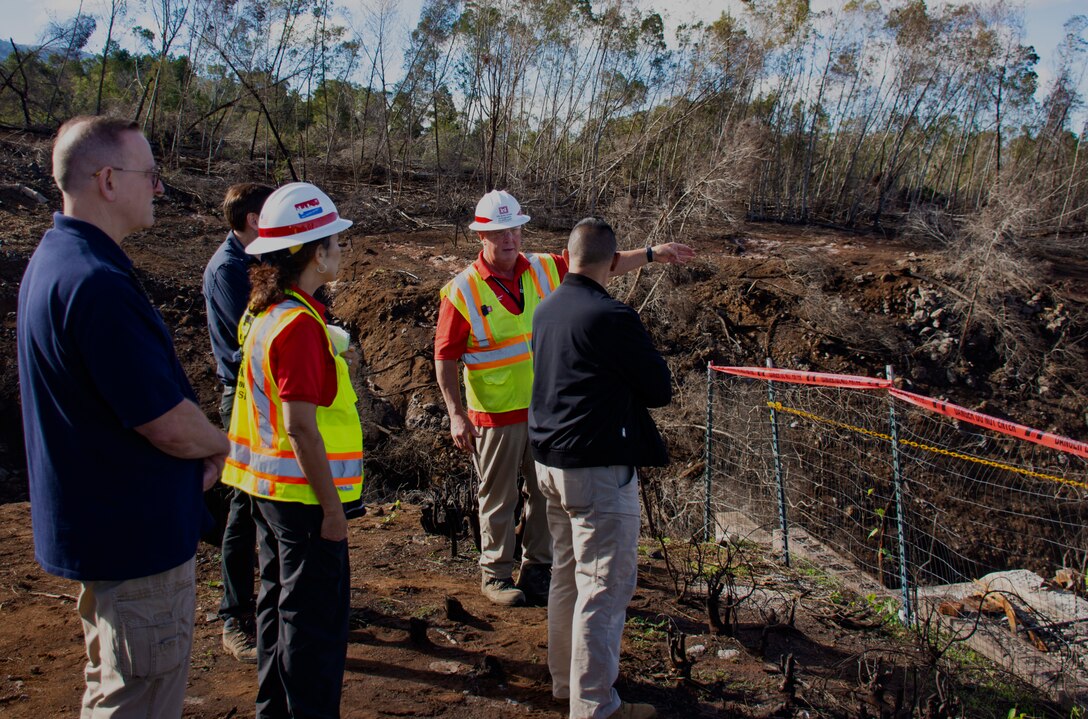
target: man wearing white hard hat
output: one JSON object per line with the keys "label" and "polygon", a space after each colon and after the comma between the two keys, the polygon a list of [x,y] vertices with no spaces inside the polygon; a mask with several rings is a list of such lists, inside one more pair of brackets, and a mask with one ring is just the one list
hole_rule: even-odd
{"label": "man wearing white hard hat", "polygon": [[[547,603],[553,551],[546,516],[546,502],[537,485],[533,461],[529,451],[527,420],[533,377],[530,349],[533,311],[559,284],[568,269],[562,255],[521,253],[521,227],[531,219],[510,193],[496,190],[486,193],[476,205],[475,220],[468,227],[476,231],[483,247],[475,262],[443,287],[435,345],[436,374],[449,416],[451,437],[458,448],[471,453],[480,481],[478,497],[481,535],[481,591],[491,602],[506,606]],[[695,255],[688,245],[667,243],[643,249],[621,252],[612,275],[620,275],[650,262],[683,263]],[[519,469],[524,482],[525,503],[521,570],[516,585],[513,578]],[[457,362],[463,362],[466,397],[463,401],[457,375]]]}
{"label": "man wearing white hard hat", "polygon": [[313,297],[317,289],[337,276],[341,255],[337,234],[353,224],[340,216],[328,196],[310,183],[293,183],[276,190],[264,203],[258,222],[258,238],[246,247],[246,253],[262,255],[262,263],[250,269],[251,292],[248,309],[239,331],[243,352],[229,433],[231,449],[222,481],[253,496],[261,581],[257,602],[258,719],[338,717],[347,645],[350,578],[344,505],[360,498],[363,478],[361,427],[346,357],[325,317],[325,306]]}

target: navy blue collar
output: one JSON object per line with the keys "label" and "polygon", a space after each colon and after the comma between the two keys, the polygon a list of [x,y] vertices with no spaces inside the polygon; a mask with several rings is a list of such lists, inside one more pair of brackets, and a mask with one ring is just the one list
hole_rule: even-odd
{"label": "navy blue collar", "polygon": [[245,254],[244,248],[240,240],[232,229],[228,234],[226,239],[229,246],[236,254]]}
{"label": "navy blue collar", "polygon": [[226,245],[231,251],[232,255],[241,259],[248,265],[260,262],[261,258],[259,255],[248,255],[246,248],[233,230],[226,234]]}
{"label": "navy blue collar", "polygon": [[132,260],[117,243],[99,228],[91,223],[57,212],[54,216],[54,228],[63,234],[73,236],[83,240],[94,253],[103,260],[115,265],[124,271],[129,272],[133,266]]}

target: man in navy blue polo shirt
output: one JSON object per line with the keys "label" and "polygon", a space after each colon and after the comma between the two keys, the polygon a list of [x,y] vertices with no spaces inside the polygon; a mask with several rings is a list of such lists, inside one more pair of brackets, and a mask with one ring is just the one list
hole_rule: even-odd
{"label": "man in navy blue polo shirt", "polygon": [[229,448],[225,435],[206,420],[175,353],[170,333],[151,304],[120,245],[123,238],[154,223],[153,200],[164,191],[150,146],[135,123],[103,117],[76,117],[60,127],[53,149],[53,174],[63,196],[63,208],[30,260],[20,288],[17,326],[18,358],[36,559],[47,572],[82,582],[79,605],[88,655],[82,717],[181,717],[191,648],[195,597],[195,550],[204,511],[201,492],[216,482]]}
{"label": "man in navy blue polo shirt", "polygon": [[[257,261],[255,256],[246,254],[245,249],[258,235],[258,223],[261,207],[274,188],[254,183],[240,183],[228,188],[222,204],[223,214],[232,229],[213,255],[204,273],[203,286],[211,344],[217,367],[217,375],[223,386],[219,411],[223,428],[229,429],[241,355],[237,328],[248,304],[250,289],[248,270]],[[224,486],[229,507],[221,542],[221,566],[224,594],[218,613],[223,623],[222,641],[224,648],[241,662],[257,663],[255,628],[254,572],[256,549],[256,533],[250,496],[241,490]]]}

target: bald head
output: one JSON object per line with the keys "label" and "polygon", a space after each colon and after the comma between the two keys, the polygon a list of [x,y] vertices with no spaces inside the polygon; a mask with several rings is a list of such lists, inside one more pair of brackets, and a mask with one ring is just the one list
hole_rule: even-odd
{"label": "bald head", "polygon": [[53,178],[62,192],[69,195],[78,193],[93,182],[93,174],[105,166],[123,166],[125,161],[123,156],[125,149],[123,141],[127,133],[140,133],[139,125],[132,121],[108,117],[78,116],[63,124],[58,131],[53,150]]}
{"label": "bald head", "polygon": [[614,232],[608,223],[599,218],[587,217],[577,223],[571,233],[567,247],[571,267],[585,269],[611,265],[617,248],[617,244]]}

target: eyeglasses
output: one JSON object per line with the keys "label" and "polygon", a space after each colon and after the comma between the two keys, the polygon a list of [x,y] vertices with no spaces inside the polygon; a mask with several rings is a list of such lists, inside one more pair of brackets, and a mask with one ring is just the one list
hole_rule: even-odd
{"label": "eyeglasses", "polygon": [[93,173],[92,177],[99,177],[107,168],[117,172],[131,172],[149,175],[152,182],[152,187],[156,189],[162,180],[163,172],[162,168],[156,167],[151,170],[141,170],[127,169],[119,167],[107,166]]}
{"label": "eyeglasses", "polygon": [[497,241],[506,237],[508,234],[512,236],[520,236],[522,232],[522,226],[516,226],[516,227],[492,230],[483,230],[478,233],[485,238]]}

